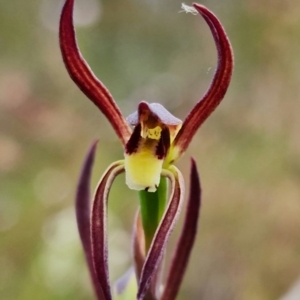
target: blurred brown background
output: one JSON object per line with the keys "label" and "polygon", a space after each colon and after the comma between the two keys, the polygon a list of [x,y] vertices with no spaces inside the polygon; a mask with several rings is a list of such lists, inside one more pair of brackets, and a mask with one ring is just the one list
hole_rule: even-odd
{"label": "blurred brown background", "polygon": [[[227,300],[300,300],[300,124],[299,120],[300,108],[300,2],[295,0],[247,0],[201,1],[217,14],[228,32],[235,54],[235,69],[231,86],[222,104],[199,131],[184,158],[178,163],[188,183],[189,156],[195,157],[201,174],[203,190],[203,203],[198,237],[178,299]],[[76,228],[73,205],[75,185],[86,149],[94,139],[100,139],[93,179],[93,188],[106,168],[112,161],[122,158],[122,146],[108,123],[98,110],[78,89],[69,78],[63,65],[58,45],[57,27],[62,0],[0,0],[0,265],[0,299],[7,300],[93,299],[91,288]],[[201,17],[180,12],[181,0],[77,0],[76,23],[78,41],[82,52],[96,74],[109,88],[125,115],[132,113],[140,100],[162,103],[175,115],[182,119],[209,86],[216,64],[216,52],[210,31]],[[124,176],[119,177],[111,192],[109,217],[110,257],[111,279],[116,279],[130,264],[130,233],[134,213],[137,207],[137,196],[124,185]],[[180,229],[179,223],[173,236],[168,251],[172,250]]]}

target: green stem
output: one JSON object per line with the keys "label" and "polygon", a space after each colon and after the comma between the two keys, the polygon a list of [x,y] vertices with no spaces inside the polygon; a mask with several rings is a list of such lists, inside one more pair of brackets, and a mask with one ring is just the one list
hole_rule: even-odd
{"label": "green stem", "polygon": [[140,205],[140,209],[143,227],[145,235],[146,252],[148,251],[157,228],[165,210],[166,204],[167,203],[168,187],[167,179],[165,177],[161,177],[160,183],[158,188],[156,192],[152,192],[142,191],[139,192]]}

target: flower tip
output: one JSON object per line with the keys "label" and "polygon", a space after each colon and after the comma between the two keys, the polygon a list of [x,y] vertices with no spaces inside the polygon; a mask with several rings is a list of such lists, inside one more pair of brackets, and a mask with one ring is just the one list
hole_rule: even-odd
{"label": "flower tip", "polygon": [[197,9],[198,8],[205,8],[205,6],[195,2],[193,2],[192,6]]}
{"label": "flower tip", "polygon": [[92,143],[91,146],[91,150],[95,151],[99,142],[99,139],[95,139]]}
{"label": "flower tip", "polygon": [[192,157],[190,158],[191,162],[191,166],[194,167],[196,164],[196,162],[194,158]]}
{"label": "flower tip", "polygon": [[74,5],[74,0],[66,0],[63,6],[62,14],[69,12],[71,12],[72,13]]}
{"label": "flower tip", "polygon": [[95,156],[95,154],[99,140],[97,139],[93,141],[86,155],[85,162],[82,169],[81,178],[82,180],[86,180],[87,178],[91,176],[91,169],[94,162]]}
{"label": "flower tip", "polygon": [[206,6],[196,3],[193,3],[193,6],[199,14],[204,15],[208,13],[209,11]]}
{"label": "flower tip", "polygon": [[[196,163],[195,159],[192,156],[191,159],[191,166],[190,177],[192,185],[194,186],[197,191],[197,193],[201,193],[201,188],[200,177]],[[191,187],[192,189],[192,186]]]}
{"label": "flower tip", "polygon": [[[98,140],[95,140],[91,145],[86,155],[84,163],[81,172],[78,184],[77,191],[77,201],[75,202],[81,202],[86,203],[84,202],[89,201],[88,199],[84,200],[81,199],[84,198],[89,198],[85,195],[85,191],[89,189],[89,183],[91,175],[92,167],[94,162],[96,149],[97,149]],[[81,196],[84,195],[84,197]]]}

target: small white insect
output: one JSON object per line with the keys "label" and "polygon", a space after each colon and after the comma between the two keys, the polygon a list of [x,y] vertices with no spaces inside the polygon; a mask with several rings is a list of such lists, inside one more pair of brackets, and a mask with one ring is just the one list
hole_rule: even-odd
{"label": "small white insect", "polygon": [[182,13],[180,12],[190,13],[194,15],[197,15],[198,14],[197,10],[193,7],[187,5],[183,3],[182,4],[181,6],[182,10],[178,12]]}

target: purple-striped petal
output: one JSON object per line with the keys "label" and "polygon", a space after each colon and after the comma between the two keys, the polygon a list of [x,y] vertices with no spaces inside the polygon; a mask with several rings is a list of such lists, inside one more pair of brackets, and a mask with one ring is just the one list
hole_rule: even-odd
{"label": "purple-striped petal", "polygon": [[[233,52],[229,40],[223,27],[217,17],[209,10],[204,6],[194,3],[194,8],[190,8],[191,11],[197,12],[202,15],[209,27],[214,38],[218,54],[218,65],[212,82],[208,90],[191,111],[184,121],[183,124],[174,141],[174,146],[179,147],[179,155],[186,150],[196,132],[201,125],[215,109],[223,98],[228,88],[231,79],[233,68]],[[179,157],[175,157],[176,160]]]}
{"label": "purple-striped petal", "polygon": [[191,163],[190,186],[190,191],[183,228],[180,236],[174,256],[173,255],[171,266],[168,273],[164,291],[162,295],[161,300],[174,300],[176,297],[178,292],[187,266],[191,251],[193,247],[196,236],[198,224],[201,202],[201,187],[198,173],[196,163],[192,158]]}
{"label": "purple-striped petal", "polygon": [[152,279],[155,274],[157,269],[160,264],[168,239],[172,231],[179,216],[182,207],[184,196],[184,181],[182,175],[178,169],[174,166],[172,166],[169,171],[163,170],[162,175],[167,177],[171,180],[172,192],[171,199],[159,225],[148,252],[146,258],[142,271],[138,290],[137,299],[142,300],[144,297],[148,289]]}
{"label": "purple-striped petal", "polygon": [[102,288],[105,300],[111,300],[112,298],[110,288],[108,267],[107,234],[107,208],[108,196],[111,185],[116,176],[123,172],[124,172],[124,166],[121,161],[112,164],[107,170],[100,181],[96,190],[94,200],[92,211],[91,224],[92,255],[94,267],[97,279],[99,283]]}
{"label": "purple-striped petal", "polygon": [[91,278],[93,283],[94,289],[98,300],[104,300],[102,289],[97,280],[95,272],[93,266],[91,246],[90,231],[90,183],[92,168],[94,161],[95,153],[97,145],[97,141],[92,144],[87,154],[85,161],[82,168],[77,188],[75,206],[77,223],[78,229],[83,247]]}
{"label": "purple-striped petal", "polygon": [[97,79],[82,56],[78,48],[76,40],[73,22],[73,12],[74,0],[66,0],[61,16],[59,34],[60,46],[64,62],[71,78],[88,98],[101,110],[113,127],[124,147],[131,134],[131,130],[110,93],[101,81]]}

